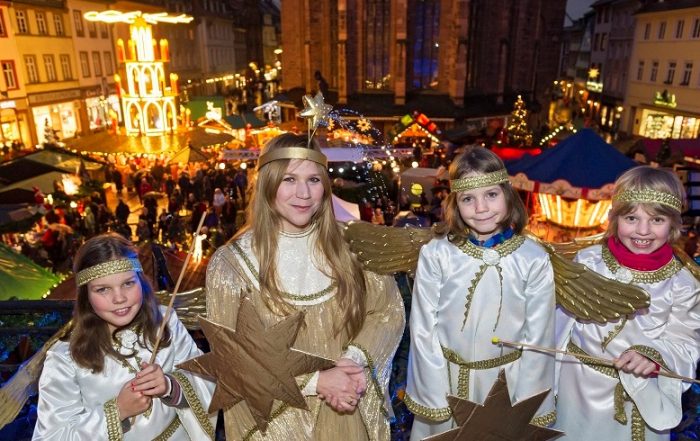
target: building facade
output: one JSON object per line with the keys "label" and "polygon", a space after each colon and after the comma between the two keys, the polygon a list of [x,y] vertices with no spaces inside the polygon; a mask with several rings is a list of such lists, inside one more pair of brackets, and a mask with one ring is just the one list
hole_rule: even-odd
{"label": "building facade", "polygon": [[634,47],[631,57],[622,126],[627,133],[652,138],[697,138],[700,133],[700,1],[678,1],[651,2],[643,6],[636,14],[636,23],[634,35]]}

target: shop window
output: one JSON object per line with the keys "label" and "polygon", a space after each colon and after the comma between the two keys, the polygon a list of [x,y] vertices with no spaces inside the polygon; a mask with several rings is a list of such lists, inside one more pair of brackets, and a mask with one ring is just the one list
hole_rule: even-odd
{"label": "shop window", "polygon": [[666,22],[664,21],[659,24],[658,37],[659,40],[663,40],[665,37],[666,26]]}
{"label": "shop window", "polygon": [[47,77],[47,81],[57,81],[55,64],[54,59],[54,55],[48,54],[43,56],[44,64],[45,69]]}
{"label": "shop window", "polygon": [[2,10],[0,8],[0,37],[6,37],[8,36],[5,23],[4,20],[4,18]]}
{"label": "shop window", "polygon": [[23,10],[16,10],[15,13],[17,25],[17,34],[25,34],[29,32],[26,15],[26,12]]}
{"label": "shop window", "polygon": [[82,50],[79,54],[82,74],[83,77],[86,78],[91,76],[90,71],[90,67],[89,62],[88,53]]}
{"label": "shop window", "polygon": [[12,60],[0,60],[0,66],[1,66],[5,84],[8,90],[13,90],[19,88],[18,83],[16,71],[15,66],[15,62]]}
{"label": "shop window", "polygon": [[683,74],[683,79],[680,85],[686,86],[690,84],[690,82],[692,74],[693,66],[693,62],[686,62],[685,64],[685,68]]}
{"label": "shop window", "polygon": [[642,81],[643,79],[644,68],[645,62],[642,60],[641,59],[638,63],[637,75],[637,79],[638,81]]}
{"label": "shop window", "polygon": [[74,10],[73,13],[75,29],[76,35],[80,37],[84,37],[84,32],[83,21],[82,12],[79,10]]}
{"label": "shop window", "polygon": [[25,65],[27,73],[27,77],[28,83],[37,83],[40,81],[37,68],[36,57],[33,55],[25,55],[24,57]]}
{"label": "shop window", "polygon": [[64,36],[65,34],[62,14],[56,12],[53,16],[55,31],[57,36]]}
{"label": "shop window", "polygon": [[37,30],[39,34],[43,35],[47,35],[48,31],[45,12],[41,11],[36,11],[35,15],[37,24]]}
{"label": "shop window", "polygon": [[670,62],[669,63],[666,80],[663,83],[668,85],[673,84],[676,68],[677,63],[674,61]]}
{"label": "shop window", "polygon": [[656,82],[657,78],[658,69],[659,63],[658,61],[653,61],[650,75],[650,81],[652,82]]}
{"label": "shop window", "polygon": [[676,25],[676,29],[675,38],[677,39],[681,39],[683,35],[684,25],[684,20],[679,20]]}
{"label": "shop window", "polygon": [[94,73],[96,77],[101,77],[102,75],[102,65],[101,60],[100,53],[96,51],[92,52],[92,58],[94,70]]}
{"label": "shop window", "polygon": [[61,68],[64,81],[65,80],[69,80],[73,79],[72,74],[70,55],[66,54],[62,54],[60,57]]}

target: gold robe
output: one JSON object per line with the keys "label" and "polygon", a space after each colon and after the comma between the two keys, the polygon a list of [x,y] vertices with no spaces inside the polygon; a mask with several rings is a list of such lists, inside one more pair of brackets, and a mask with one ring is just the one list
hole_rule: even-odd
{"label": "gold robe", "polygon": [[[294,347],[300,350],[336,360],[342,356],[349,347],[362,352],[366,361],[367,390],[353,414],[338,414],[315,395],[305,393],[309,410],[297,409],[276,401],[273,407],[272,418],[264,436],[257,430],[247,405],[242,402],[225,411],[225,427],[227,440],[305,441],[310,440],[390,440],[389,415],[391,411],[387,391],[392,359],[404,330],[405,322],[403,303],[393,278],[366,271],[367,291],[366,319],[360,333],[352,341],[343,330],[336,336],[334,330],[341,317],[334,289],[328,290],[331,281],[318,269],[324,266],[312,254],[315,232],[298,235],[280,234],[278,264],[282,290],[296,294],[287,300],[294,308],[305,312],[305,325],[300,329]],[[268,309],[260,295],[257,270],[259,266],[251,248],[251,234],[247,233],[233,243],[219,248],[213,256],[207,270],[207,307],[209,319],[235,330],[238,305],[242,291],[247,292],[266,326],[271,326],[282,318]],[[312,374],[297,377],[300,389],[304,389]]]}

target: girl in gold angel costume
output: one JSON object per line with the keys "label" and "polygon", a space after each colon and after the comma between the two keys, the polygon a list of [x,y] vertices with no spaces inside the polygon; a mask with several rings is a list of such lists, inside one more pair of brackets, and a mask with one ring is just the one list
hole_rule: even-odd
{"label": "girl in gold angel costume", "polygon": [[265,434],[259,432],[246,403],[239,403],[224,412],[227,440],[305,441],[310,440],[389,440],[388,404],[385,398],[392,360],[405,326],[403,305],[393,278],[366,271],[350,251],[332,211],[330,182],[327,171],[327,160],[316,143],[303,136],[283,134],[267,142],[258,162],[258,172],[245,226],[230,243],[219,248],[210,261],[207,272],[207,316],[216,323],[235,329],[238,308],[244,292],[267,327],[271,326],[293,311],[305,312],[305,324],[300,330],[294,345],[296,349],[338,361],[333,368],[298,377],[298,384],[310,410],[301,410],[276,401]]}
{"label": "girl in gold angel costume", "polygon": [[[676,257],[670,245],[680,234],[683,188],[677,177],[668,171],[642,166],[627,171],[616,182],[609,225],[604,242],[579,251],[574,260],[607,278],[643,288],[650,296],[650,306],[601,324],[578,319],[562,309],[558,313],[557,322],[559,346],[573,354],[562,358],[557,365],[559,371],[557,428],[566,431],[566,440],[618,440],[649,441],[670,439],[670,430],[682,420],[681,395],[689,385],[677,379],[654,375],[662,367],[684,376],[694,377],[697,362],[700,355],[700,283]],[[615,360],[614,366],[604,366],[590,362],[580,355],[587,355]]]}

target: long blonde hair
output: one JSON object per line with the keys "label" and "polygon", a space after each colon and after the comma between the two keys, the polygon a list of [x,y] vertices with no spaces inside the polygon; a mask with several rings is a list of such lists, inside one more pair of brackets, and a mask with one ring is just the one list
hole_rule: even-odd
{"label": "long blonde hair", "polygon": [[[464,152],[455,158],[449,169],[449,176],[451,180],[460,179],[471,173],[485,174],[505,169],[504,164],[498,156],[489,150],[479,146],[470,146],[465,148]],[[460,214],[457,201],[460,192],[452,191],[444,202],[445,222],[435,228],[436,233],[440,235],[450,234],[457,239],[466,239],[470,232],[469,226],[465,223]],[[508,210],[508,214],[499,225],[503,228],[512,227],[515,233],[520,234],[527,223],[527,212],[521,198],[509,182],[499,184],[504,194]]]}
{"label": "long blonde hair", "polygon": [[[252,179],[251,185],[253,189],[250,202],[247,208],[246,223],[232,240],[236,240],[247,231],[252,232],[252,249],[259,263],[260,287],[264,302],[271,311],[286,314],[292,310],[280,288],[277,267],[278,233],[281,229],[282,219],[275,207],[277,192],[291,161],[290,159],[280,159],[265,164]],[[332,196],[330,179],[325,168],[318,164],[324,192],[323,201],[311,220],[315,225],[317,237],[314,251],[327,263],[328,276],[334,280],[337,286],[337,296],[340,308],[343,312],[342,322],[335,324],[335,334],[345,329],[351,338],[358,334],[363,325],[366,312],[366,303],[365,299],[366,283],[361,264],[351,252],[335,219],[332,207]],[[278,136],[267,142],[261,154],[277,149],[289,147],[298,147],[309,148],[320,151],[320,146],[312,139],[310,144],[306,136],[287,133]]]}
{"label": "long blonde hair", "polygon": [[[683,185],[675,174],[670,171],[646,166],[637,166],[627,171],[620,176],[615,183],[613,198],[617,195],[626,191],[653,190],[671,194],[681,201],[685,201],[685,191]],[[667,216],[671,222],[671,226],[669,234],[669,243],[676,241],[681,235],[682,222],[681,213],[669,206],[658,203],[648,203],[615,201],[608,215],[610,223],[604,237],[617,237],[619,218],[630,213],[640,206],[651,215],[660,215]]]}

